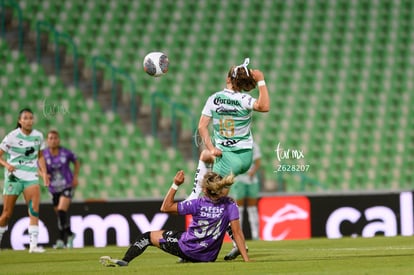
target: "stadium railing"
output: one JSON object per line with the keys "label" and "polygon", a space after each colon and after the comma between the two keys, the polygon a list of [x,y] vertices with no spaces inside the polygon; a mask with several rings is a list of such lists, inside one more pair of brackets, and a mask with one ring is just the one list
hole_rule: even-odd
{"label": "stadium railing", "polygon": [[110,70],[111,74],[111,107],[113,112],[116,113],[118,110],[118,105],[116,86],[117,76],[120,76],[128,81],[130,90],[129,93],[131,97],[130,104],[130,113],[132,122],[136,123],[139,110],[137,104],[137,95],[136,86],[134,81],[128,73],[121,69],[114,66],[107,60],[102,57],[98,56],[92,56],[92,75],[93,95],[93,99],[96,101],[98,97],[97,73],[98,67],[98,63]]}
{"label": "stadium railing", "polygon": [[[157,103],[161,101],[161,102],[165,103],[170,106],[171,110],[171,142],[173,147],[176,148],[178,147],[178,137],[181,131],[178,129],[179,121],[184,121],[184,118],[188,119],[193,134],[196,129],[196,123],[194,115],[186,106],[180,103],[172,101],[170,97],[160,92],[154,92],[151,96],[151,132],[154,138],[158,138],[158,127],[157,123],[158,119]],[[195,161],[198,157],[198,150],[195,142],[192,142],[192,157]],[[185,117],[179,120],[179,113]]]}
{"label": "stadium railing", "polygon": [[6,17],[6,5],[11,7],[16,10],[18,18],[18,47],[19,51],[21,51],[23,46],[23,20],[22,11],[19,5],[15,2],[11,0],[0,0],[0,8],[1,6],[0,14],[1,34],[2,37],[4,37],[6,32],[5,33]]}
{"label": "stadium railing", "polygon": [[74,86],[78,89],[79,83],[78,55],[77,47],[70,35],[64,32],[60,32],[55,29],[49,22],[43,21],[37,21],[36,26],[36,59],[39,64],[41,60],[41,33],[42,29],[46,29],[49,33],[53,33],[54,42],[55,50],[55,72],[56,76],[60,76],[60,71],[61,65],[60,56],[59,45],[64,41],[72,47],[73,55],[73,61],[74,66],[73,73],[73,78]]}

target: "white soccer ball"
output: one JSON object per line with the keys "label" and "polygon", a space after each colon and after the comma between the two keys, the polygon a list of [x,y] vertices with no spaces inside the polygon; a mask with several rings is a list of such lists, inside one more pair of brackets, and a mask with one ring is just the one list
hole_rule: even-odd
{"label": "white soccer ball", "polygon": [[145,72],[151,76],[156,77],[162,76],[163,75],[167,73],[169,65],[169,60],[166,54],[165,54],[161,52],[149,52],[145,57],[143,61],[143,67]]}

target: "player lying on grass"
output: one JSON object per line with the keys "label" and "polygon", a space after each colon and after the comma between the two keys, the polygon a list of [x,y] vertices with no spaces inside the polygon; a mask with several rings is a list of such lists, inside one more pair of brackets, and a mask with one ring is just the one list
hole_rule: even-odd
{"label": "player lying on grass", "polygon": [[232,175],[223,178],[215,172],[208,172],[205,176],[202,182],[202,190],[205,196],[189,201],[175,202],[174,199],[177,189],[184,181],[184,171],[178,171],[175,177],[172,185],[165,197],[161,207],[161,212],[183,215],[191,214],[193,219],[191,223],[186,231],[166,230],[150,231],[139,236],[126,252],[122,259],[113,259],[109,256],[102,256],[99,261],[105,266],[111,267],[118,266],[126,266],[135,258],[143,253],[148,246],[155,246],[188,262],[212,262],[216,260],[222,245],[225,234],[229,223],[233,231],[233,236],[244,261],[250,261],[244,244],[245,242],[239,221],[239,214],[237,205],[233,199],[228,197],[229,187],[234,183],[234,176]]}

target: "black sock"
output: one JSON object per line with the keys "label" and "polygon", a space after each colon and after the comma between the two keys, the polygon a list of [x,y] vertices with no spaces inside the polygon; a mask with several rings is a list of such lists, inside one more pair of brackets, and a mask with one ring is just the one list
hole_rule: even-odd
{"label": "black sock", "polygon": [[67,236],[71,236],[75,234],[71,231],[70,226],[68,226],[65,230],[65,232]]}
{"label": "black sock", "polygon": [[66,225],[67,216],[65,211],[61,210],[59,210],[57,214],[58,216],[58,223],[59,235],[59,239],[64,240],[65,236],[66,228],[65,229]]}
{"label": "black sock", "polygon": [[64,241],[65,235],[65,231],[63,230],[59,230],[59,240],[60,240]]}
{"label": "black sock", "polygon": [[148,246],[152,245],[150,238],[150,232],[146,232],[138,237],[135,241],[129,248],[125,254],[122,260],[128,262],[129,262],[144,252]]}
{"label": "black sock", "polygon": [[227,230],[227,233],[232,240],[234,241],[233,233],[230,225],[228,226],[226,232]]}
{"label": "black sock", "polygon": [[69,217],[67,217],[67,222],[66,222],[64,230],[65,230],[66,236],[71,236],[75,234],[71,231],[70,220],[69,222]]}

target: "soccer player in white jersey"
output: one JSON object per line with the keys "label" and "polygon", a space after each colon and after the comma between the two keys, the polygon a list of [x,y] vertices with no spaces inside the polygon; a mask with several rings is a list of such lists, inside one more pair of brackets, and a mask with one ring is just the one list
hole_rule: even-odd
{"label": "soccer player in white jersey", "polygon": [[[264,75],[260,70],[248,69],[249,61],[247,57],[242,65],[231,67],[226,78],[226,88],[211,95],[208,99],[202,111],[201,117],[199,121],[198,130],[205,149],[201,152],[198,165],[195,176],[193,191],[187,199],[190,200],[198,197],[201,192],[200,182],[208,170],[210,165],[213,164],[213,171],[222,176],[226,176],[232,174],[236,176],[245,172],[250,168],[252,161],[252,157],[253,137],[251,131],[251,123],[253,111],[262,112],[268,112],[270,107],[270,102],[267,87],[264,79]],[[240,255],[237,247],[235,247],[225,258],[225,260],[231,260]],[[257,99],[244,92],[249,92],[257,86],[259,90],[259,95]],[[208,128],[211,121],[213,125],[213,135],[214,145],[213,143]]]}
{"label": "soccer player in white jersey", "polygon": [[[9,133],[3,140],[0,145],[0,164],[5,167],[5,178],[3,194],[3,209],[0,218],[0,243],[3,235],[8,229],[7,225],[12,215],[15,204],[19,195],[23,193],[26,202],[28,207],[29,219],[29,225],[28,230],[30,241],[29,253],[41,253],[45,251],[43,248],[38,246],[38,239],[39,229],[38,225],[39,219],[40,190],[38,170],[44,171],[41,175],[46,186],[49,185],[45,161],[41,150],[45,148],[43,134],[33,128],[33,113],[28,107],[20,111],[18,119],[17,128]],[[7,155],[7,160],[2,159],[5,152]]]}

